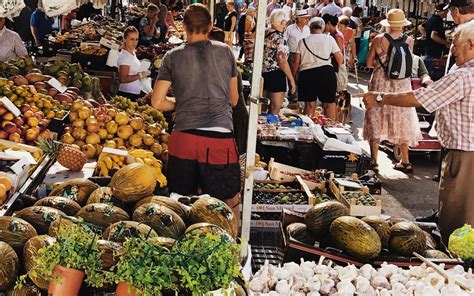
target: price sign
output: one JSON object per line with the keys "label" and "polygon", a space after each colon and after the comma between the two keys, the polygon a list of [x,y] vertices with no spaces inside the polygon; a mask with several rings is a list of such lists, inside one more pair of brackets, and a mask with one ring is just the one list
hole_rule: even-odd
{"label": "price sign", "polygon": [[67,90],[67,87],[62,84],[57,79],[53,77],[47,83],[51,86],[53,87],[60,92],[63,93]]}
{"label": "price sign", "polygon": [[116,154],[114,155],[124,156],[128,156],[128,151],[124,150],[111,148],[107,147],[104,147],[102,151],[103,153]]}
{"label": "price sign", "polygon": [[109,48],[110,49],[118,50],[120,49],[120,45],[113,41],[106,38],[102,37],[99,42],[99,43],[105,47]]}
{"label": "price sign", "polygon": [[20,116],[21,115],[21,111],[6,97],[2,97],[0,100],[2,102],[6,109],[7,109],[16,117]]}

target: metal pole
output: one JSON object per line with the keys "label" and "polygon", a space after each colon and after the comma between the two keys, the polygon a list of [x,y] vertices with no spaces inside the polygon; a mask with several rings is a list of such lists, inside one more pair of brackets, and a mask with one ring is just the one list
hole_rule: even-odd
{"label": "metal pole", "polygon": [[258,116],[258,102],[260,97],[262,78],[261,79],[263,61],[264,39],[266,20],[266,2],[260,0],[257,13],[257,23],[255,43],[253,65],[252,81],[250,99],[250,103],[247,146],[246,163],[246,176],[244,185],[244,189],[242,211],[242,219],[241,240],[243,245],[242,248],[242,255],[244,258],[247,254],[248,244],[250,237],[251,208],[252,204],[253,187],[254,179],[253,175],[255,164],[255,158]]}
{"label": "metal pole", "polygon": [[211,17],[212,24],[214,24],[215,14],[215,4],[216,0],[210,0],[209,7],[209,9]]}

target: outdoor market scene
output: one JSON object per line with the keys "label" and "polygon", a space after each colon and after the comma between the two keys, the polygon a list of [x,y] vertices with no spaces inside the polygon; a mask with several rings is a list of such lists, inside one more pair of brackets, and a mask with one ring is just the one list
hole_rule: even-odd
{"label": "outdoor market scene", "polygon": [[0,0],[0,296],[187,296],[238,295],[261,296],[474,296],[474,0]]}

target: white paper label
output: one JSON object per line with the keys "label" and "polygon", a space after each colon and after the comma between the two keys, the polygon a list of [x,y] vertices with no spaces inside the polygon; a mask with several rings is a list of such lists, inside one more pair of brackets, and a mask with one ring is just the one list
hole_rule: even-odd
{"label": "white paper label", "polygon": [[28,160],[24,159],[26,158],[21,158],[23,159],[18,160],[15,164],[10,167],[13,172],[17,175],[20,175],[28,164]]}
{"label": "white paper label", "polygon": [[144,59],[140,61],[140,67],[138,71],[139,72],[141,72],[149,70],[149,69],[151,65],[151,61],[147,59]]}
{"label": "white paper label", "polygon": [[36,160],[33,157],[29,152],[25,151],[21,151],[8,149],[9,150],[5,150],[5,154],[11,156],[15,157],[19,159],[24,159],[29,163],[27,164],[35,165],[37,164]]}
{"label": "white paper label", "polygon": [[20,116],[21,114],[20,110],[6,97],[2,97],[0,100],[7,109],[16,117]]}
{"label": "white paper label", "polygon": [[111,148],[107,147],[104,147],[102,151],[102,153],[106,153],[113,154],[121,156],[126,156],[128,155],[128,151],[124,150]]}
{"label": "white paper label", "polygon": [[102,45],[107,48],[112,49],[119,50],[120,46],[115,42],[111,40],[107,39],[103,37],[102,37],[99,42]]}
{"label": "white paper label", "polygon": [[59,91],[59,92],[64,93],[67,89],[67,87],[61,84],[57,79],[53,77],[47,83]]}
{"label": "white paper label", "polygon": [[93,47],[100,48],[100,44],[99,43],[87,42],[81,42],[80,47],[82,48]]}
{"label": "white paper label", "polygon": [[99,28],[95,30],[101,35],[104,35],[106,32],[106,30]]}

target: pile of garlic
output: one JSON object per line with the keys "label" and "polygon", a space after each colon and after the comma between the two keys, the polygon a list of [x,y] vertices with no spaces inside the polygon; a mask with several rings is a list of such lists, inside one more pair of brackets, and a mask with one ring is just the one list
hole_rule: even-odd
{"label": "pile of garlic", "polygon": [[454,283],[447,283],[444,278],[431,268],[424,265],[403,269],[393,265],[384,263],[380,268],[376,269],[368,264],[358,268],[353,265],[344,267],[338,266],[332,267],[312,262],[306,262],[301,258],[301,265],[292,262],[279,266],[269,265],[267,261],[248,284],[250,289],[254,296],[276,296],[280,295],[291,296],[315,296],[324,295],[347,296],[355,295],[376,296],[474,296],[474,276],[470,268],[466,273],[462,266],[456,266],[448,271],[454,279],[458,280],[470,287],[472,292],[467,292]]}

